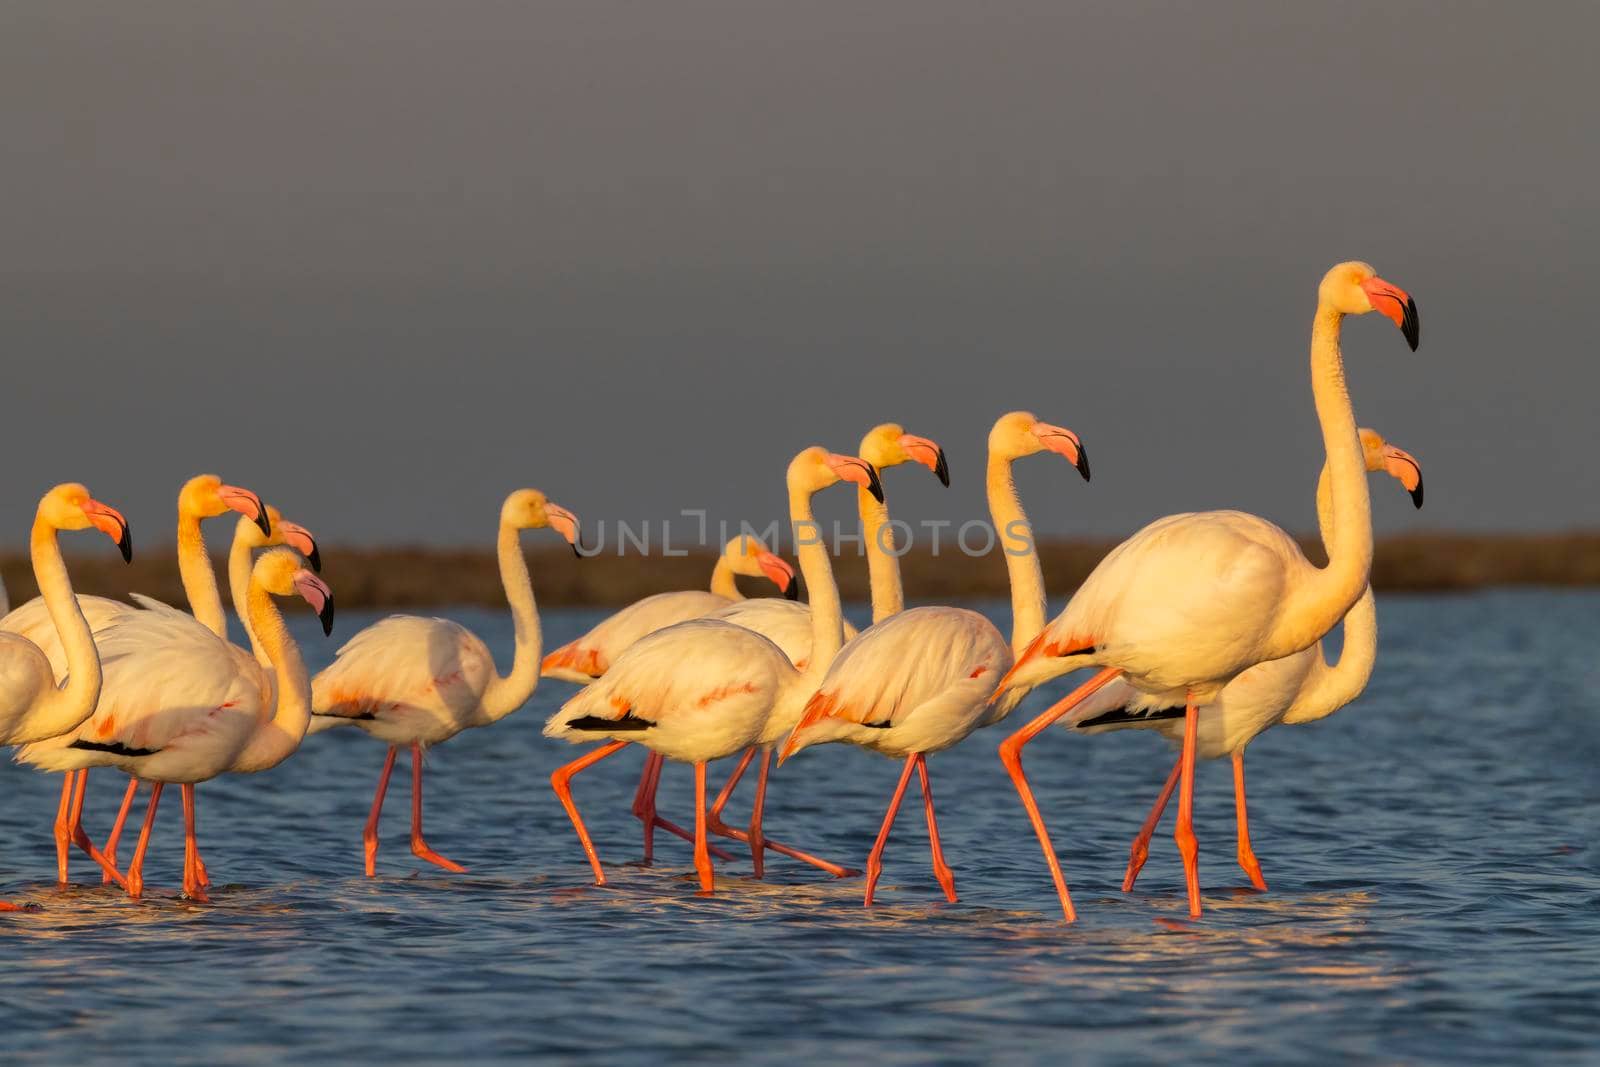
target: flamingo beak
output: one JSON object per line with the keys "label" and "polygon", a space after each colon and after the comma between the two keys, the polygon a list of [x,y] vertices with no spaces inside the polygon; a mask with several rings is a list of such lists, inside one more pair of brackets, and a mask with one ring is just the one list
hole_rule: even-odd
{"label": "flamingo beak", "polygon": [[793,600],[798,599],[798,584],[795,578],[794,568],[783,559],[768,551],[757,550],[756,559],[761,570],[784,594],[786,599]]}
{"label": "flamingo beak", "polygon": [[1416,306],[1412,298],[1402,289],[1375,276],[1360,283],[1373,309],[1385,315],[1399,328],[1413,352],[1417,349],[1420,338],[1420,325]]}
{"label": "flamingo beak", "polygon": [[927,467],[938,477],[943,486],[948,487],[950,483],[947,461],[943,449],[936,443],[929,439],[910,434],[902,434],[898,443],[911,458]]}
{"label": "flamingo beak", "polygon": [[332,591],[327,584],[309,570],[301,569],[295,573],[293,581],[297,592],[315,611],[321,623],[325,636],[330,635],[333,627],[334,617],[334,604]]}
{"label": "flamingo beak", "polygon": [[878,472],[871,465],[857,457],[830,453],[827,458],[828,465],[841,480],[851,482],[866,489],[880,503],[884,502],[884,494]]}
{"label": "flamingo beak", "polygon": [[303,527],[287,520],[280,520],[279,526],[284,542],[302,555],[309,563],[313,571],[321,572],[320,556],[317,542],[311,533]]}
{"label": "flamingo beak", "polygon": [[230,509],[243,515],[255,522],[265,536],[270,537],[272,533],[270,518],[260,497],[250,490],[230,485],[222,485],[218,491],[220,497]]}
{"label": "flamingo beak", "polygon": [[1078,436],[1072,431],[1062,427],[1040,422],[1033,426],[1033,432],[1045,449],[1064,456],[1072,463],[1085,481],[1090,481],[1091,474],[1086,452]]}
{"label": "flamingo beak", "polygon": [[98,501],[91,499],[83,505],[83,510],[93,526],[105,533],[115,542],[126,562],[132,562],[131,531],[125,518],[115,509]]}
{"label": "flamingo beak", "polygon": [[566,508],[547,502],[545,508],[549,525],[564,537],[572,547],[575,555],[581,558],[581,530],[577,516]]}
{"label": "flamingo beak", "polygon": [[1416,509],[1420,509],[1423,505],[1424,496],[1422,474],[1418,461],[1406,451],[1393,446],[1385,446],[1384,451],[1386,471],[1398,480],[1409,493]]}

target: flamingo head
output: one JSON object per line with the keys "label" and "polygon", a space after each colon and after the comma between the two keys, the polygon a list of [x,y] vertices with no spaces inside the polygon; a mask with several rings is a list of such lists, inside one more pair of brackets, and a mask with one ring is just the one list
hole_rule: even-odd
{"label": "flamingo head", "polygon": [[1338,264],[1326,274],[1319,287],[1319,302],[1344,314],[1357,315],[1377,311],[1389,318],[1401,331],[1412,351],[1417,349],[1420,338],[1420,325],[1415,302],[1405,291],[1377,276],[1375,269],[1365,262],[1352,261]]}
{"label": "flamingo head", "polygon": [[320,620],[325,635],[331,634],[334,618],[333,592],[324,581],[304,566],[300,556],[286,548],[275,548],[261,555],[252,569],[252,583],[271,595],[280,597],[299,596],[309,604]]}
{"label": "flamingo head", "polygon": [[790,463],[787,473],[787,485],[791,494],[809,495],[842,481],[848,481],[867,489],[877,501],[882,502],[884,498],[877,470],[860,457],[832,453],[818,446],[812,446],[800,452]]}
{"label": "flamingo head", "polygon": [[1090,469],[1085,448],[1077,434],[1066,428],[1040,421],[1032,412],[1018,411],[1003,415],[994,425],[989,436],[989,450],[992,455],[1008,460],[1024,457],[1047,451],[1061,455],[1074,465],[1086,482],[1090,479]]}
{"label": "flamingo head", "polygon": [[55,530],[81,530],[93,527],[107,534],[117,545],[125,561],[131,562],[132,556],[131,534],[126,519],[116,509],[94,499],[83,485],[76,483],[64,483],[53,488],[41,499],[38,509],[38,517]]}
{"label": "flamingo head", "polygon": [[938,444],[930,439],[906,433],[899,424],[885,423],[874,428],[863,438],[858,455],[881,472],[886,467],[912,462],[921,463],[936,475],[944,486],[949,487],[948,467],[944,451]]}
{"label": "flamingo head", "polygon": [[261,524],[246,515],[241,515],[236,528],[235,539],[253,549],[282,545],[288,545],[301,554],[315,571],[321,571],[320,556],[316,540],[307,529],[282,517],[279,509],[271,505],[265,505],[265,513],[270,533],[263,532]]}
{"label": "flamingo head", "polygon": [[1383,472],[1391,475],[1408,491],[1415,507],[1421,509],[1424,499],[1422,475],[1419,462],[1408,452],[1390,444],[1375,430],[1361,428],[1359,432],[1367,471],[1374,473]]}
{"label": "flamingo head", "polygon": [[250,490],[224,483],[217,475],[203,474],[190,479],[180,491],[179,502],[180,514],[198,519],[214,518],[230,511],[236,512],[256,523],[263,534],[270,537],[272,532],[270,516],[260,497]]}
{"label": "flamingo head", "polygon": [[573,512],[549,501],[542,492],[534,489],[519,489],[508,496],[502,506],[501,525],[516,529],[532,529],[551,528],[563,536],[577,555],[581,555],[581,538],[579,520]]}
{"label": "flamingo head", "polygon": [[723,551],[723,558],[727,560],[734,573],[749,577],[767,577],[789,599],[793,600],[798,598],[798,585],[793,567],[779,556],[770,551],[761,539],[752,534],[741,534],[728,542]]}

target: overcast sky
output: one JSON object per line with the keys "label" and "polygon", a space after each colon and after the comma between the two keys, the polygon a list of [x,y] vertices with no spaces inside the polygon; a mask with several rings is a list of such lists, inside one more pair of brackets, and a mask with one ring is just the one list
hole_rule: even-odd
{"label": "overcast sky", "polygon": [[1321,447],[1308,389],[1307,343],[1317,280],[1334,261],[1362,257],[1417,298],[1424,334],[1417,355],[1379,315],[1348,323],[1344,348],[1359,417],[1423,460],[1429,501],[1419,517],[1398,488],[1375,486],[1379,531],[1600,527],[1594,477],[1598,359],[1593,307],[1600,260],[1599,6],[1588,3],[1015,3],[954,0],[830,3],[491,3],[21,0],[7,5],[0,45],[0,338],[6,358],[3,545],[23,545],[33,500],[52,482],[73,477],[130,513],[144,544],[169,539],[177,485],[200,470],[251,486],[330,541],[488,543],[503,493],[531,484],[593,521],[667,516],[686,506],[763,522],[783,513],[783,466],[803,444],[852,450],[872,423],[893,419],[946,445],[955,484],[946,492],[920,469],[891,472],[890,501],[905,520],[982,515],[982,444],[995,416],[1020,406],[1081,433],[1094,462],[1091,486],[1048,456],[1020,471],[1025,504],[1044,533],[1117,535],[1174,510],[1239,506],[1308,530]]}

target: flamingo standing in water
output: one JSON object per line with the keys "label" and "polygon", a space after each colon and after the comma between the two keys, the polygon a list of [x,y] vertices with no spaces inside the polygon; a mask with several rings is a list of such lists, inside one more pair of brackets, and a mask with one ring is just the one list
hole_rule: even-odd
{"label": "flamingo standing in water", "polygon": [[875,470],[863,460],[813,447],[803,451],[788,465],[787,486],[800,566],[811,597],[813,640],[811,664],[799,672],[776,644],[753,631],[721,620],[701,619],[676,624],[641,639],[622,654],[603,678],[571,698],[545,725],[544,735],[577,743],[610,737],[610,742],[557,769],[551,776],[553,789],[571,819],[599,886],[606,883],[600,862],[571,795],[571,778],[634,741],[665,757],[694,764],[696,800],[694,861],[704,893],[715,885],[707,839],[705,763],[775,739],[769,732],[791,725],[842,641],[840,598],[810,502],[815,493],[844,479],[882,493]]}
{"label": "flamingo standing in water", "polygon": [[515,649],[510,673],[500,677],[487,646],[466,628],[448,620],[395,614],[361,631],[339,650],[335,662],[317,675],[313,684],[313,733],[337,725],[353,725],[389,745],[363,836],[365,876],[375,877],[379,818],[400,745],[409,745],[412,775],[411,851],[420,858],[455,873],[466,869],[432,850],[424,839],[422,821],[422,748],[444,742],[466,728],[492,724],[524,706],[538,685],[542,639],[536,602],[519,535],[523,529],[554,529],[576,548],[580,532],[577,517],[533,489],[519,489],[504,499],[497,534],[497,560],[515,628]]}
{"label": "flamingo standing in water", "polygon": [[935,873],[949,901],[956,901],[953,873],[942,857],[925,757],[954,745],[978,728],[999,720],[1021,699],[1021,691],[995,707],[989,702],[994,680],[1010,667],[1014,650],[1024,647],[1045,624],[1045,590],[1032,536],[1016,492],[1011,470],[1014,460],[1047,450],[1065,456],[1087,481],[1090,469],[1080,439],[1068,429],[1041,422],[1029,412],[1013,412],[999,418],[990,432],[987,491],[993,524],[1003,538],[1013,601],[1013,632],[1010,646],[991,622],[975,611],[949,607],[916,607],[880,621],[844,646],[782,749],[780,762],[810,744],[844,740],[906,761],[868,862],[864,904],[872,904],[889,834],[913,769],[920,777]]}
{"label": "flamingo standing in water", "polygon": [[1340,336],[1343,317],[1378,310],[1394,321],[1414,351],[1420,335],[1413,299],[1362,262],[1346,262],[1331,269],[1320,283],[1312,333],[1310,367],[1314,401],[1323,436],[1333,505],[1327,567],[1312,566],[1291,536],[1265,519],[1235,511],[1180,514],[1157,520],[1114,549],[1094,570],[1063,611],[1019,657],[996,691],[997,698],[1019,684],[1035,685],[1083,667],[1100,668],[1090,680],[1001,744],[1000,757],[1017,789],[1043,849],[1067,920],[1076,917],[1060,866],[1021,764],[1021,749],[1048,726],[1118,677],[1167,706],[1182,703],[1186,708],[1176,840],[1184,861],[1190,916],[1201,915],[1197,845],[1192,826],[1192,792],[1200,706],[1215,700],[1227,683],[1252,665],[1286,657],[1310,647],[1344,617],[1367,587],[1372,553],[1372,529],[1364,458],[1345,381]]}
{"label": "flamingo standing in water", "polygon": [[[301,596],[318,613],[325,633],[332,631],[332,592],[289,549],[273,549],[254,565],[248,595],[248,617],[273,667],[269,670],[186,614],[170,609],[126,613],[96,635],[106,680],[94,716],[73,732],[22,748],[17,760],[52,771],[74,771],[96,766],[115,766],[153,786],[135,854],[125,875],[129,894],[136,899],[142,895],[142,870],[163,786],[174,781],[188,786],[226,772],[249,773],[273,768],[297,749],[310,722],[310,680],[298,648],[288,633],[272,597]],[[184,792],[185,837],[184,895],[199,902],[209,900],[199,871],[193,792]]]}
{"label": "flamingo standing in water", "polygon": [[[177,551],[180,579],[195,618],[218,636],[226,639],[226,617],[201,529],[201,521],[233,511],[258,524],[264,533],[270,533],[268,514],[259,496],[247,489],[223,483],[217,475],[204,474],[193,477],[181,488],[178,500]],[[81,826],[81,816],[88,769],[65,777],[54,831],[57,849],[59,883],[68,882],[69,845],[75,842],[99,864],[107,877],[120,880],[108,860],[90,843]],[[65,673],[66,660],[43,598],[35,597],[0,619],[0,629],[24,635],[44,651],[59,677]],[[93,633],[97,634],[113,622],[140,609],[128,603],[97,596],[79,596],[78,601]],[[184,785],[186,803],[193,804],[192,785]]]}
{"label": "flamingo standing in water", "polygon": [[[1267,890],[1249,836],[1243,761],[1245,747],[1264,730],[1281,723],[1303,723],[1326,717],[1359,697],[1371,676],[1377,647],[1376,611],[1370,585],[1344,619],[1344,639],[1338,663],[1331,665],[1324,659],[1321,642],[1288,657],[1255,665],[1229,682],[1212,702],[1199,707],[1195,758],[1203,761],[1231,755],[1235,789],[1238,862],[1258,890]],[[1130,728],[1155,730],[1180,746],[1183,740],[1185,707],[1165,707],[1119,678],[1081,703],[1059,722],[1078,733],[1095,734]],[[1396,478],[1410,494],[1417,509],[1423,505],[1422,469],[1412,455],[1386,442],[1376,431],[1364,428],[1359,431],[1368,473],[1385,472]],[[1147,857],[1149,843],[1181,772],[1181,754],[1132,846],[1122,889],[1130,892]],[[1325,464],[1318,485],[1317,508],[1324,545],[1331,539],[1333,505],[1328,468]]]}

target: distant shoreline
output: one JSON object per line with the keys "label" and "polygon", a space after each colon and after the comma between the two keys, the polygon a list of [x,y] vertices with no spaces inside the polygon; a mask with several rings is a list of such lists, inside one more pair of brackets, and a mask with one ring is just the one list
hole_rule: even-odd
{"label": "distant shoreline", "polygon": [[[1512,535],[1424,534],[1380,539],[1374,556],[1373,585],[1380,591],[1463,591],[1495,586],[1600,586],[1600,531],[1563,534]],[[500,606],[505,603],[492,551],[414,547],[367,548],[323,544],[324,571],[341,607],[355,609],[418,609],[450,605]],[[607,606],[627,603],[654,592],[706,587],[715,558],[711,551],[691,551],[679,557],[604,554],[579,560],[566,548],[541,548],[528,552],[537,598],[545,606]],[[919,602],[1008,596],[1004,558],[997,552],[981,557],[913,550],[900,559],[905,582]],[[70,570],[77,591],[121,598],[136,590],[176,604],[183,601],[172,546],[153,546],[127,566],[111,553],[71,557]],[[1060,540],[1040,543],[1040,556],[1049,589],[1060,593],[1075,588],[1114,544],[1111,540]],[[35,594],[35,585],[25,554],[9,553],[0,558],[0,569],[15,606]],[[846,600],[867,599],[866,562],[852,551],[835,560],[836,574]],[[772,587],[758,580],[740,579],[748,595],[772,595]],[[1302,541],[1313,561],[1323,559],[1319,545]]]}

